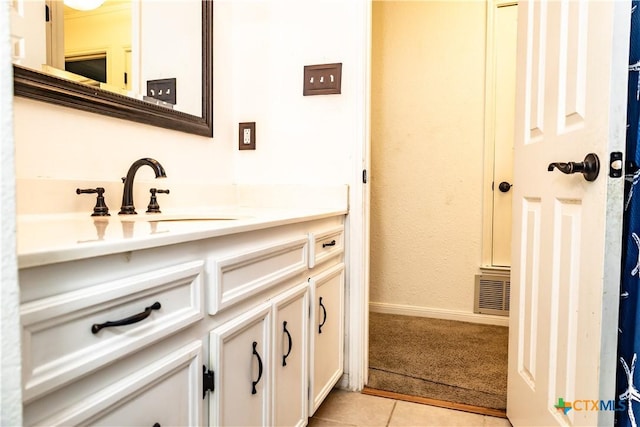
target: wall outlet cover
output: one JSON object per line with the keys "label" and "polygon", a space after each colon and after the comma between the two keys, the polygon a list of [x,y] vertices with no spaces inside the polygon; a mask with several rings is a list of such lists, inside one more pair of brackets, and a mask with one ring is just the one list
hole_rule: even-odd
{"label": "wall outlet cover", "polygon": [[239,150],[256,150],[256,122],[243,122],[239,124]]}

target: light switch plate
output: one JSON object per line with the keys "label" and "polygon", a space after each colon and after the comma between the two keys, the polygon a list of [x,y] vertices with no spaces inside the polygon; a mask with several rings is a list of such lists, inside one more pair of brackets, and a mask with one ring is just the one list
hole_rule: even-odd
{"label": "light switch plate", "polygon": [[166,78],[168,79],[148,80],[147,83],[147,96],[155,99],[169,103],[175,105],[177,97],[176,96],[176,86],[177,78]]}
{"label": "light switch plate", "polygon": [[331,64],[325,64],[304,66],[304,73],[303,96],[317,95],[336,94],[341,94],[341,77],[342,63],[333,63]]}
{"label": "light switch plate", "polygon": [[256,150],[256,134],[255,136],[256,128],[256,122],[243,122],[239,124],[239,150]]}

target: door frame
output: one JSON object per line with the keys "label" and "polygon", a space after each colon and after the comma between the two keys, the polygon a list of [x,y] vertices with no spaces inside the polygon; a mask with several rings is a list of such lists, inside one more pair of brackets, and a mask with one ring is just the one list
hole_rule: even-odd
{"label": "door frame", "polygon": [[350,242],[347,253],[346,319],[345,332],[345,374],[340,383],[340,387],[355,391],[362,390],[368,379],[369,277],[369,252],[370,230],[369,226],[370,198],[370,150],[371,140],[370,135],[371,55],[372,33],[372,0],[362,0],[357,4],[361,11],[359,20],[352,22],[354,34],[360,34],[360,44],[359,55],[351,65],[357,69],[354,75],[363,77],[353,84],[360,85],[355,93],[356,98],[356,110],[353,151],[349,153],[353,158],[349,192],[349,211],[346,227],[347,241]]}
{"label": "door frame", "polygon": [[[608,226],[605,230],[605,247],[611,250],[605,250],[603,283],[602,310],[602,316],[601,325],[618,325],[621,273],[622,267],[620,258],[612,255],[621,253],[622,239],[622,217],[616,226]],[[601,362],[599,388],[600,396],[616,396],[616,380],[618,361],[616,352],[607,351],[607,349],[617,348],[618,338],[617,330],[606,330],[601,326],[600,337],[600,358]],[[619,2],[614,9],[615,22],[622,22],[621,30],[615,32],[611,45],[625,47],[621,49],[612,50],[612,63],[628,63],[629,54],[631,2]],[[624,196],[621,189],[615,180],[609,180],[607,190],[611,201],[622,203]],[[619,93],[624,93],[626,98],[628,82],[628,77],[617,81],[612,81],[610,90]],[[613,425],[615,414],[611,411],[599,411],[598,425]],[[622,142],[621,152],[625,153],[625,135],[616,135],[611,132],[610,138],[620,138]],[[626,123],[626,103],[624,116],[616,118]],[[607,169],[605,165],[603,173],[607,174]],[[609,159],[605,159],[606,166]],[[624,125],[619,127],[624,129]],[[615,152],[615,148],[610,147]]]}

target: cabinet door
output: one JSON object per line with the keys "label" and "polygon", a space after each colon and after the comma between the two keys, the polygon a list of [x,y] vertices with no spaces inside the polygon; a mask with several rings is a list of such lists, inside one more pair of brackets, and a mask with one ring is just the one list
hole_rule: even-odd
{"label": "cabinet door", "polygon": [[96,427],[123,426],[164,426],[197,425],[201,424],[202,386],[199,378],[202,374],[201,342],[197,342],[198,347],[190,346],[199,351],[191,350],[192,355],[181,350],[182,354],[176,352],[169,361],[176,366],[171,370],[168,361],[163,367],[166,371],[158,374],[148,388],[138,394],[133,393],[125,398],[121,395],[121,405],[109,408],[103,416],[86,423]]}
{"label": "cabinet door", "polygon": [[311,311],[310,334],[311,339],[310,364],[311,382],[310,386],[312,394],[309,403],[309,417],[313,414],[340,378],[343,372],[343,359],[344,301],[344,265],[342,263],[310,279],[311,295]]}
{"label": "cabinet door", "polygon": [[308,284],[303,283],[275,299],[273,303],[274,311],[274,317],[273,380],[274,384],[273,403],[274,425],[279,426],[303,426],[307,424],[308,392],[308,338],[309,299]]}
{"label": "cabinet door", "polygon": [[[147,353],[149,363],[119,380],[105,386],[90,387],[91,392],[81,395],[73,391],[63,390],[55,393],[67,396],[61,403],[58,412],[46,414],[38,413],[38,407],[26,407],[23,423],[26,426],[150,426],[154,425],[167,426],[193,426],[202,424],[202,342],[197,340],[174,350],[167,354]],[[127,361],[123,360],[121,364],[127,366]]]}
{"label": "cabinet door", "polygon": [[210,393],[210,426],[265,426],[270,425],[269,393],[270,389],[270,353],[271,303],[264,303],[215,329],[210,334],[210,364],[215,374],[214,392]]}

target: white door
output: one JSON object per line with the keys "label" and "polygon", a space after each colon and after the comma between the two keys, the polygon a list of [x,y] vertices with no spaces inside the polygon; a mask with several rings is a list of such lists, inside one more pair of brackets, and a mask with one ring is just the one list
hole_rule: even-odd
{"label": "white door", "polygon": [[[621,178],[608,178],[610,151],[624,151],[630,2],[594,1],[519,2],[513,213],[512,273],[507,414],[513,425],[612,425],[614,414],[611,410],[596,411],[588,401],[613,399],[615,394],[616,347],[623,184]],[[569,175],[546,169],[551,162],[582,161],[589,152],[597,153],[601,162],[600,174],[594,182],[587,182],[580,173]],[[571,409],[555,408],[567,404],[574,404]]]}
{"label": "white door", "polygon": [[513,181],[513,150],[515,83],[515,67],[517,32],[517,4],[509,3],[495,7],[494,18],[495,67],[494,71],[495,87],[494,147],[493,192],[492,237],[491,266],[509,267],[511,263],[512,192],[509,186]]}

